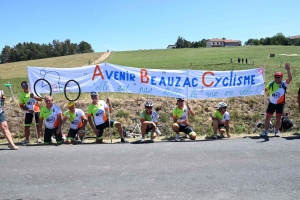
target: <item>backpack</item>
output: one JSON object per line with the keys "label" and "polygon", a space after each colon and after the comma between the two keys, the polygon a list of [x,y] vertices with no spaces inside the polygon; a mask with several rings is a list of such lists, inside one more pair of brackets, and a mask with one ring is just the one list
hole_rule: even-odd
{"label": "backpack", "polygon": [[285,130],[292,128],[294,124],[293,123],[288,117],[288,114],[290,113],[285,113],[281,118],[281,125],[280,129],[284,131]]}

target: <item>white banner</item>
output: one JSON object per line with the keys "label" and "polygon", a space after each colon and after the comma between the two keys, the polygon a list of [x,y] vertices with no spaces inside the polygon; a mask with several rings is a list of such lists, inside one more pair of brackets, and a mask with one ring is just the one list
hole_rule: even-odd
{"label": "white banner", "polygon": [[[59,93],[63,92],[66,82],[72,79],[78,82],[82,92],[114,92],[144,94],[168,97],[184,97],[189,99],[210,98],[222,98],[242,96],[247,96],[260,95],[264,94],[264,68],[260,68],[245,70],[223,71],[182,70],[145,69],[120,66],[107,63],[102,63],[97,65],[92,65],[75,68],[55,68],[35,67],[29,66],[27,67],[30,86],[32,92],[35,81],[41,78],[47,79],[52,87],[52,93]],[[67,88],[68,91],[72,91],[72,88]],[[42,90],[42,88],[37,88],[37,90]],[[38,84],[36,87],[40,87]]]}

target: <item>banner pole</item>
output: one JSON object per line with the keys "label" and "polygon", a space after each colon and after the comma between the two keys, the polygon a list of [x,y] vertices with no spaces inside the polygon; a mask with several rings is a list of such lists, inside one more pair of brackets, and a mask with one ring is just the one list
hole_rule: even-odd
{"label": "banner pole", "polygon": [[263,72],[264,76],[264,89],[263,87],[264,95],[264,113],[266,110],[266,94],[265,89],[266,85],[265,76],[265,67],[263,64],[263,70],[264,74]]}
{"label": "banner pole", "polygon": [[[112,145],[112,139],[111,126],[110,121],[111,121],[110,116],[110,112],[111,110],[110,109],[111,101],[109,106],[108,104],[108,114],[109,126],[109,130],[111,143]],[[105,100],[108,100],[108,92],[106,87],[106,97],[107,99]],[[105,67],[105,72],[106,70],[106,63],[104,63],[105,65],[104,69]]]}

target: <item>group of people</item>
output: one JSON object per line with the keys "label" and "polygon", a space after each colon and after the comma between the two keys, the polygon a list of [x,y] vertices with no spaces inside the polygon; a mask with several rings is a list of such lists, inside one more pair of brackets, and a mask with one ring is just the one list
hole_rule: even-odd
{"label": "group of people", "polygon": [[[70,122],[70,128],[67,136],[65,140],[66,144],[71,144],[77,136],[84,143],[85,128],[88,122],[96,136],[96,141],[102,144],[104,130],[109,127],[113,127],[117,129],[119,135],[122,143],[127,142],[123,135],[121,123],[110,119],[107,115],[112,112],[112,104],[108,98],[104,101],[99,99],[99,94],[96,92],[91,92],[92,103],[88,105],[87,117],[83,111],[75,106],[75,102],[69,102],[67,111],[63,113],[59,107],[53,103],[52,97],[48,95],[43,99],[29,92],[29,83],[24,80],[21,84],[23,91],[20,95],[19,102],[21,109],[25,111],[24,127],[25,138],[22,144],[29,143],[30,129],[33,119],[35,120],[37,139],[37,143],[51,144],[53,134],[58,145],[64,142],[61,130],[62,125],[68,121]],[[290,68],[290,64],[286,62],[285,68],[289,77],[283,81],[283,72],[278,72],[274,73],[274,80],[266,85],[265,91],[270,93],[270,97],[268,107],[266,111],[265,126],[265,130],[259,135],[262,137],[268,136],[269,122],[275,111],[276,113],[276,121],[275,136],[280,137],[279,129],[281,124],[281,119],[285,102],[285,96],[286,90],[292,80]],[[196,134],[190,125],[188,118],[189,114],[194,117],[195,113],[188,103],[184,98],[176,98],[176,104],[172,112],[173,120],[172,129],[176,134],[175,141],[180,141],[180,132],[184,133],[184,137],[192,140],[196,140]],[[148,99],[144,105],[144,109],[140,114],[140,119],[142,136],[140,142],[145,142],[145,135],[148,135],[152,143],[157,136],[162,134],[158,128],[159,118],[158,113],[153,110],[154,103]],[[218,139],[218,131],[222,139],[226,133],[227,138],[231,138],[229,125],[230,117],[226,102],[220,102],[215,112],[212,114],[213,138]],[[0,128],[9,144],[8,147],[17,151],[18,148],[14,143],[6,121],[6,118],[3,110],[3,106],[6,98],[0,89]],[[38,101],[45,101],[45,106],[40,108]],[[298,103],[300,111],[300,88],[298,94]],[[41,133],[43,124],[45,125],[44,134]],[[40,137],[44,135],[44,142]]]}

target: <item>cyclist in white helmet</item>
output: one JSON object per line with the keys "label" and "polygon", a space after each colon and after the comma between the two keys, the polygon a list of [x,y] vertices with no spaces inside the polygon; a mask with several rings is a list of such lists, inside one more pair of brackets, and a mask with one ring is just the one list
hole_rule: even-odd
{"label": "cyclist in white helmet", "polygon": [[195,114],[193,110],[189,107],[188,103],[184,104],[185,99],[183,98],[176,98],[177,104],[173,109],[172,116],[173,114],[173,123],[172,128],[174,132],[176,132],[175,142],[176,141],[180,141],[180,132],[184,132],[186,138],[190,138],[191,140],[195,140],[196,138],[196,134],[193,129],[189,126],[188,115],[190,115],[194,116]]}
{"label": "cyclist in white helmet", "polygon": [[157,134],[160,135],[162,135],[161,134],[158,128],[157,129],[159,114],[152,110],[152,109],[154,105],[151,100],[147,100],[144,105],[145,105],[145,110],[140,113],[140,117],[141,127],[142,137],[140,142],[143,143],[145,142],[145,136],[147,132],[150,138],[150,142],[154,142],[154,140],[157,136]]}
{"label": "cyclist in white helmet", "polygon": [[221,102],[219,103],[218,104],[218,108],[214,113],[212,116],[213,126],[214,135],[213,136],[214,139],[217,139],[217,133],[219,129],[220,135],[222,137],[224,137],[224,134],[226,130],[227,137],[230,138],[231,136],[229,133],[229,124],[230,116],[228,112],[227,111],[227,105],[225,102]]}

